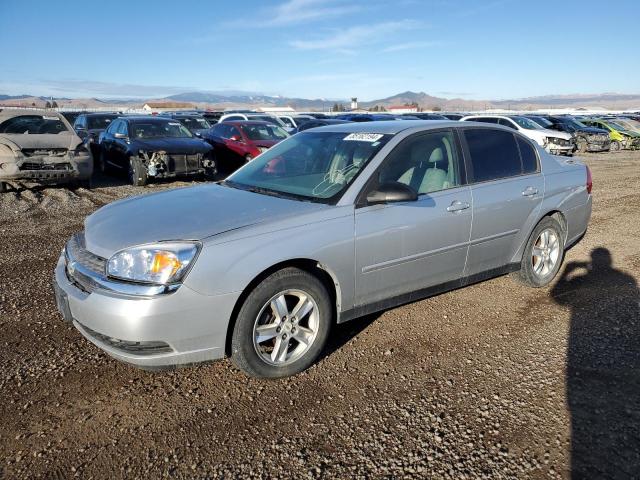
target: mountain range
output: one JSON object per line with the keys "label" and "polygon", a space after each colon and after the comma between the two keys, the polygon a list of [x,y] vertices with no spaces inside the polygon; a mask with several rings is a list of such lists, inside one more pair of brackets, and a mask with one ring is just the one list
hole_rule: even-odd
{"label": "mountain range", "polygon": [[[640,110],[640,94],[623,94],[613,93],[589,94],[550,95],[508,100],[473,100],[458,98],[445,98],[430,95],[424,92],[407,91],[391,96],[375,100],[359,102],[359,107],[367,109],[377,106],[384,107],[399,105],[417,104],[421,108],[426,110],[439,109],[449,111],[481,110],[495,108],[530,110],[545,108],[599,108],[615,110]],[[84,109],[89,108],[139,108],[149,101],[158,102],[168,101],[189,103],[198,108],[222,109],[227,108],[291,107],[297,110],[328,110],[336,103],[349,107],[350,99],[312,99],[278,96],[273,96],[250,92],[212,92],[196,91],[177,94],[162,98],[144,99],[54,98],[59,107]],[[44,106],[52,97],[26,95],[0,95],[0,106]]]}

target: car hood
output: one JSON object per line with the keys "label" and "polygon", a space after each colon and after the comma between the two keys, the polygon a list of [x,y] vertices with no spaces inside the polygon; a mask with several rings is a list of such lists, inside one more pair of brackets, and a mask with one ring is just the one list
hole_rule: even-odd
{"label": "car hood", "polygon": [[165,151],[170,154],[182,154],[205,153],[211,149],[210,145],[202,140],[195,138],[157,138],[155,139],[135,139],[132,143],[135,148],[150,151]]}
{"label": "car hood", "polygon": [[576,132],[591,135],[608,135],[609,132],[603,129],[592,127],[584,127],[577,130],[576,131]]}
{"label": "car hood", "polygon": [[0,140],[12,147],[14,150],[38,148],[59,148],[74,149],[82,142],[78,136],[69,132],[65,132],[58,134],[0,134]]}
{"label": "car hood", "polygon": [[543,135],[547,137],[554,137],[563,139],[567,140],[571,140],[572,139],[572,135],[570,133],[557,131],[549,129],[540,129],[536,131],[539,132]]}
{"label": "car hood", "polygon": [[286,218],[328,208],[323,204],[292,200],[264,195],[214,184],[183,188],[121,200],[105,206],[85,219],[85,237],[87,250],[107,259],[119,250],[136,245],[171,240],[200,240],[229,231],[263,223],[280,221]]}

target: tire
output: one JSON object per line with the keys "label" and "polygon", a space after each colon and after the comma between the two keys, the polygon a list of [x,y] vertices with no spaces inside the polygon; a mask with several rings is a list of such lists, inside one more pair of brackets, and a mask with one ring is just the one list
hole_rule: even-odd
{"label": "tire", "polygon": [[128,175],[130,183],[134,186],[145,186],[148,181],[147,171],[144,165],[140,159],[132,155],[129,159],[129,164]]}
{"label": "tire", "polygon": [[522,283],[531,287],[538,288],[548,285],[554,278],[557,274],[562,264],[564,257],[564,235],[561,227],[558,221],[552,217],[545,217],[538,224],[533,231],[524,250],[519,277]]}
{"label": "tire", "polygon": [[100,149],[98,164],[98,168],[101,173],[104,174],[108,173],[109,169],[104,151],[104,150]]}
{"label": "tire", "polygon": [[4,182],[0,182],[0,193],[4,193],[8,191],[9,190],[9,186],[8,184]]}
{"label": "tire", "polygon": [[621,145],[619,141],[612,141],[610,145],[610,151],[620,151],[621,149]]}
{"label": "tire", "polygon": [[[277,378],[290,376],[302,372],[316,361],[325,346],[333,320],[334,315],[329,293],[321,281],[309,273],[296,268],[286,268],[272,274],[255,287],[247,297],[239,311],[232,335],[231,346],[231,359],[234,365],[250,376],[260,378]],[[300,305],[305,312],[297,318],[295,314]],[[258,327],[262,327],[262,337],[258,336]],[[305,338],[305,343],[298,339]]]}
{"label": "tire", "polygon": [[588,150],[588,143],[585,138],[580,137],[577,141],[577,149],[579,153],[586,153]]}

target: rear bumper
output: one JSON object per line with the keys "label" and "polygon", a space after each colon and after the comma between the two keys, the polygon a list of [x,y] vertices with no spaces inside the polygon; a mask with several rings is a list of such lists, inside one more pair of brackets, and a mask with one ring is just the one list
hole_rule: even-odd
{"label": "rear bumper", "polygon": [[64,256],[60,257],[54,273],[54,286],[58,308],[65,320],[72,323],[84,337],[115,359],[144,368],[163,368],[224,358],[227,331],[232,312],[240,292],[216,296],[203,295],[183,285],[175,292],[155,297],[139,297],[125,296],[99,290],[89,292],[83,290],[71,281],[67,274]]}

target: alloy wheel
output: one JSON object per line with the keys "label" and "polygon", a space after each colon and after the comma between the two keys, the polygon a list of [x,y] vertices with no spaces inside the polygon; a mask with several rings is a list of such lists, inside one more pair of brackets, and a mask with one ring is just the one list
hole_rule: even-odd
{"label": "alloy wheel", "polygon": [[261,309],[254,324],[253,333],[253,343],[256,351],[262,360],[271,365],[280,366],[290,364],[304,355],[312,345],[318,333],[319,325],[319,313],[317,303],[309,293],[295,289],[289,289],[274,295]]}
{"label": "alloy wheel", "polygon": [[560,256],[560,240],[557,233],[553,229],[547,228],[540,233],[534,244],[532,251],[532,264],[534,274],[540,278],[543,278],[552,273],[559,260]]}

